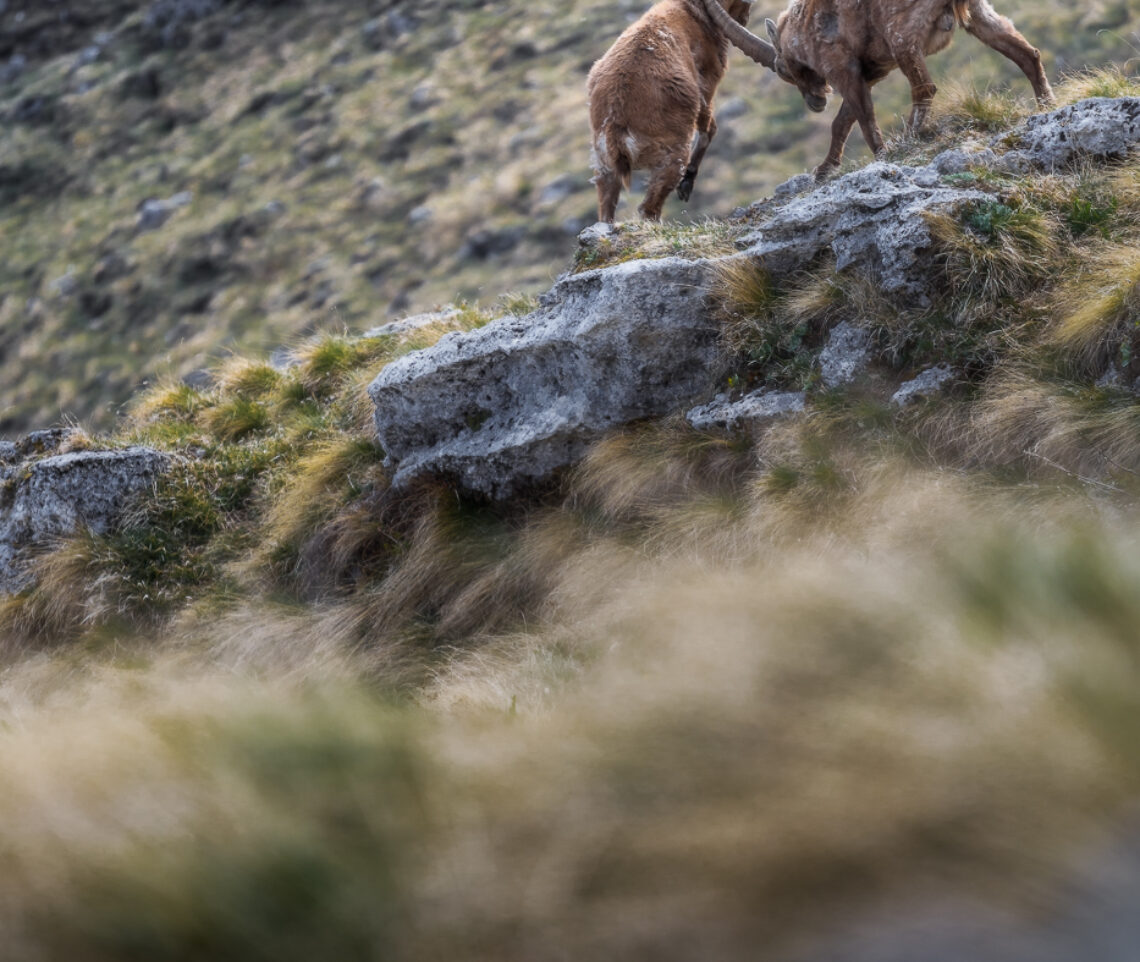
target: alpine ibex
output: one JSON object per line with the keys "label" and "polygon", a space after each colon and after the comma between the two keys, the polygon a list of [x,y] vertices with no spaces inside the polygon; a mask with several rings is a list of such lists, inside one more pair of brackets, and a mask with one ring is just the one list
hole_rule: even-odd
{"label": "alpine ibex", "polygon": [[[661,0],[621,34],[607,53],[594,64],[587,79],[599,221],[612,224],[622,186],[628,187],[633,169],[650,169],[648,189],[638,212],[648,220],[659,220],[666,198],[675,188],[681,200],[689,200],[701,162],[718,127],[712,113],[714,96],[727,68],[730,42],[709,16],[703,0]],[[712,0],[718,11],[743,31],[753,0],[726,0],[727,10]]]}
{"label": "alpine ibex", "polygon": [[883,138],[875,118],[870,88],[897,67],[911,84],[912,104],[909,123],[913,129],[922,126],[936,90],[924,58],[949,46],[955,26],[959,26],[1015,63],[1028,76],[1039,103],[1052,103],[1054,95],[1043,69],[1039,51],[1031,46],[1008,19],[998,14],[987,0],[794,0],[775,22],[766,20],[771,45],[727,17],[717,0],[704,0],[707,9],[731,40],[752,59],[776,71],[781,78],[799,88],[809,109],[822,112],[833,87],[844,100],[832,125],[830,150],[815,174],[821,179],[839,166],[849,133],[857,121],[868,145],[876,155],[883,149]]}

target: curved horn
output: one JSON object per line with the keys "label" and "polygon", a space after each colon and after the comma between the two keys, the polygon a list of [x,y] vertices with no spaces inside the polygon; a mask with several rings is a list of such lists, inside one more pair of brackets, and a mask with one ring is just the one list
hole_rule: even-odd
{"label": "curved horn", "polygon": [[777,53],[774,47],[733,20],[718,0],[704,0],[704,4],[710,16],[725,33],[730,41],[751,59],[770,69],[775,69]]}

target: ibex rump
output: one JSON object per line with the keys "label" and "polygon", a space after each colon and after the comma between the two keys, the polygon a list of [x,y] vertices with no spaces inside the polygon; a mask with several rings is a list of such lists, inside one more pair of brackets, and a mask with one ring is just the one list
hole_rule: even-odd
{"label": "ibex rump", "polygon": [[832,88],[844,99],[833,125],[829,154],[815,172],[821,178],[839,166],[845,142],[857,122],[869,147],[878,155],[884,142],[874,114],[870,88],[897,67],[911,84],[912,106],[909,123],[914,128],[922,126],[936,90],[924,58],[948,46],[957,25],[1014,62],[1029,78],[1039,103],[1053,102],[1053,92],[1043,70],[1040,52],[1031,46],[1008,19],[998,14],[988,0],[794,0],[775,23],[766,20],[771,45],[732,21],[716,0],[705,0],[709,13],[738,47],[754,60],[776,71],[782,79],[799,87],[810,110],[821,111]]}
{"label": "ibex rump", "polygon": [[[709,15],[702,0],[661,0],[621,34],[607,53],[594,64],[587,79],[599,220],[612,224],[622,186],[629,186],[632,169],[650,169],[648,189],[639,211],[645,219],[658,220],[667,197],[675,188],[681,200],[688,200],[703,157],[718,128],[712,111],[715,94],[727,68],[730,43]],[[727,9],[716,5],[721,14],[742,30],[747,22],[752,0],[727,0]]]}

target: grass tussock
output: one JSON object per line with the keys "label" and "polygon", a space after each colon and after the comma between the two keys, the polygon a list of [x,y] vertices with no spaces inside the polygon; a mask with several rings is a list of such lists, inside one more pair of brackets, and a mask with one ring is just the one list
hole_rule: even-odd
{"label": "grass tussock", "polygon": [[1030,114],[1031,110],[1028,102],[1011,91],[977,87],[966,83],[952,82],[940,87],[930,110],[928,122],[937,135],[972,133],[986,134],[1012,127]]}
{"label": "grass tussock", "polygon": [[1030,292],[1048,276],[1060,252],[1056,219],[1051,213],[1018,196],[1009,196],[1003,199],[979,202],[961,219],[936,213],[928,218],[935,241],[943,252],[948,276],[953,278],[955,285],[989,302],[1004,297],[1015,298]]}
{"label": "grass tussock", "polygon": [[374,441],[358,438],[340,438],[319,444],[297,463],[288,482],[276,494],[264,520],[265,554],[293,582],[313,592],[336,584],[364,554],[401,545],[391,532],[386,534],[373,509],[376,500],[387,488],[387,477],[381,464],[383,453]]}
{"label": "grass tussock", "polygon": [[1124,392],[1022,371],[1001,376],[988,385],[974,413],[969,435],[974,457],[991,466],[1019,466],[1036,476],[1062,476],[1094,486],[1132,488],[1135,474],[1140,468],[1140,453],[1134,441],[1140,425],[1140,409],[1133,398]]}
{"label": "grass tussock", "polygon": [[758,381],[790,387],[804,387],[812,379],[813,347],[819,348],[820,335],[829,316],[829,309],[839,298],[835,290],[814,289],[819,301],[809,306],[793,300],[803,289],[803,284],[787,289],[778,288],[767,271],[747,258],[735,258],[719,263],[710,288],[717,305],[721,324],[721,341],[728,353],[742,360],[745,366],[743,383],[750,384]]}
{"label": "grass tussock", "polygon": [[1140,79],[1124,67],[1116,64],[1108,64],[1075,72],[1063,78],[1055,89],[1059,104],[1068,105],[1091,97],[1134,97],[1140,95]]}
{"label": "grass tussock", "polygon": [[1098,379],[1110,364],[1130,372],[1138,349],[1137,333],[1140,328],[1140,248],[1132,244],[1103,244],[1089,257],[1086,269],[1056,292],[1054,309],[1057,320],[1050,333],[1050,341],[1077,372]]}

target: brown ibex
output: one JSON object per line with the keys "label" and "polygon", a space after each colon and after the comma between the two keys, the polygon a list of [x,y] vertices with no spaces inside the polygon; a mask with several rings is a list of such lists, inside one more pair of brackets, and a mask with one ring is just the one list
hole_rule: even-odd
{"label": "brown ibex", "polygon": [[[647,220],[658,220],[667,197],[675,188],[681,200],[689,199],[702,160],[717,129],[713,113],[713,99],[726,70],[730,45],[724,34],[711,19],[702,0],[661,0],[621,34],[607,53],[594,64],[587,79],[599,221],[612,224],[622,186],[629,187],[632,170],[649,168],[648,190],[638,212]],[[727,11],[713,0],[716,9],[741,30],[747,22],[752,0],[726,0]]]}
{"label": "brown ibex", "polygon": [[913,129],[922,126],[936,90],[924,58],[949,46],[955,26],[959,26],[1015,63],[1029,79],[1039,103],[1051,103],[1054,98],[1037,49],[1031,46],[1008,19],[998,14],[988,0],[794,0],[775,23],[766,20],[771,45],[732,20],[716,0],[705,0],[708,11],[734,43],[754,60],[776,71],[781,78],[799,88],[809,109],[822,112],[833,87],[844,100],[832,125],[830,150],[815,174],[821,179],[839,166],[850,130],[857,122],[869,147],[877,155],[885,145],[874,114],[870,88],[897,67],[911,84],[912,104],[909,123]]}

